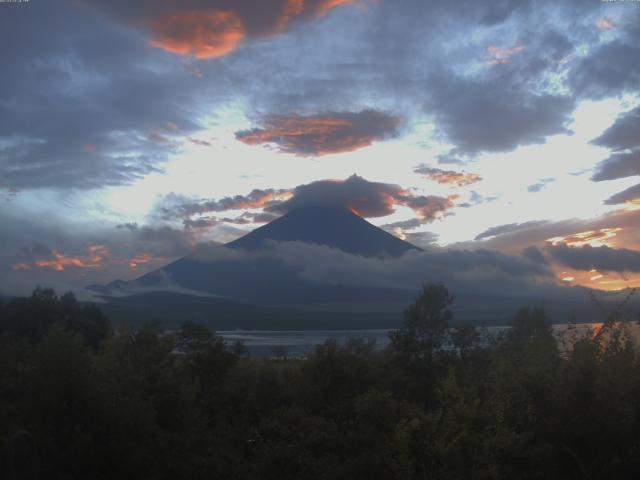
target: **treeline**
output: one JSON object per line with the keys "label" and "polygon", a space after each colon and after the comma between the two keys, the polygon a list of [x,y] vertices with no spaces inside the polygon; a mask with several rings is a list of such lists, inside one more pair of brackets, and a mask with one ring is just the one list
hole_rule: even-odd
{"label": "treeline", "polygon": [[[420,479],[636,478],[640,467],[640,356],[626,323],[611,317],[599,334],[576,340],[570,353],[560,352],[543,309],[525,308],[515,315],[511,329],[488,344],[479,344],[477,330],[468,326],[449,330],[451,297],[444,286],[428,285],[406,311],[403,326],[392,334],[390,347],[377,353],[369,340],[354,340],[341,347],[331,340],[318,347],[305,359],[275,360],[248,358],[240,345],[228,346],[204,326],[186,322],[177,333],[167,334],[151,323],[137,330],[113,330],[98,308],[79,305],[70,293],[59,298],[52,290],[37,289],[32,296],[0,304],[0,478],[87,479]],[[455,350],[441,348],[453,343]]]}

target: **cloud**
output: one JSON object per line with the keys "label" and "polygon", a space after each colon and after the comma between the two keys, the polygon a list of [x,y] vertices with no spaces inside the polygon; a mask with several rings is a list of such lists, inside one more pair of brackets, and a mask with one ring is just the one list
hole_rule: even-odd
{"label": "cloud", "polygon": [[225,197],[219,200],[212,200],[200,202],[184,203],[168,207],[161,207],[164,219],[171,219],[175,217],[186,218],[196,215],[204,214],[212,212],[222,212],[231,210],[252,209],[267,208],[280,203],[288,198],[292,195],[290,191],[282,189],[278,190],[274,189],[254,189],[247,195],[238,195],[231,197]]}
{"label": "cloud", "polygon": [[544,250],[553,260],[561,263],[573,269],[587,271],[594,269],[605,272],[640,272],[640,251],[624,249],[617,249],[606,246],[594,247],[590,245],[585,245],[578,247],[573,247],[562,244],[546,247]]}
{"label": "cloud", "polygon": [[244,25],[240,17],[235,12],[215,10],[206,11],[190,10],[183,10],[165,14],[152,19],[149,23],[151,34],[150,45],[176,54],[192,56],[198,59],[206,59],[219,57],[229,53],[237,48],[239,44],[246,36]]}
{"label": "cloud", "polygon": [[32,247],[22,247],[19,252],[19,262],[13,265],[13,271],[37,269],[51,269],[58,272],[61,272],[68,268],[77,268],[81,269],[92,268],[97,268],[102,266],[104,258],[108,251],[103,245],[91,245],[87,247],[84,255],[78,256],[74,256],[62,253],[55,249],[52,249],[41,244],[35,243]]}
{"label": "cloud", "polygon": [[254,223],[259,224],[264,223],[268,223],[278,218],[278,215],[268,212],[257,212],[259,213],[251,212],[244,212],[241,217],[249,219]]}
{"label": "cloud", "polygon": [[408,220],[395,222],[383,225],[380,227],[389,231],[396,231],[396,229],[409,230],[417,228],[421,226],[422,222],[418,218],[414,218]]}
{"label": "cloud", "polygon": [[511,48],[502,48],[494,45],[490,45],[486,50],[488,57],[489,58],[485,61],[491,65],[504,64],[508,63],[510,57],[519,53],[525,48],[524,45],[517,45]]}
{"label": "cloud", "polygon": [[536,228],[548,224],[548,222],[544,221],[529,221],[531,222],[519,223],[514,223],[502,225],[491,227],[477,235],[474,240],[478,241],[502,235],[513,232],[523,231],[532,228]]}
{"label": "cloud", "polygon": [[542,178],[538,183],[530,185],[526,188],[529,193],[536,193],[540,191],[545,188],[547,184],[552,182],[555,181],[555,178]]}
{"label": "cloud", "polygon": [[[386,216],[392,214],[397,206],[405,206],[411,208],[416,214],[415,222],[422,224],[441,218],[456,206],[455,201],[458,197],[454,194],[448,197],[417,195],[397,185],[378,182],[371,182],[355,174],[344,180],[321,180],[298,186],[293,189],[255,189],[247,195],[238,195],[217,200],[209,200],[194,202],[184,202],[182,198],[165,197],[164,203],[159,209],[163,221],[181,220],[185,226],[196,227],[204,227],[218,223],[246,224],[251,223],[266,223],[294,209],[311,206],[328,206],[346,209],[366,218]],[[204,221],[202,216],[212,212],[223,212],[242,209],[262,211],[256,212],[246,211],[236,218],[206,217]]]}
{"label": "cloud", "polygon": [[436,168],[432,168],[425,166],[420,166],[414,170],[414,172],[422,175],[429,179],[438,183],[443,184],[462,187],[463,186],[467,186],[478,182],[483,179],[480,175],[473,173],[449,171]]}
{"label": "cloud", "polygon": [[[577,65],[572,70],[569,77],[569,82],[573,91],[579,96],[587,98],[600,99],[618,95],[627,92],[635,92],[640,81],[640,35],[623,37],[594,48],[593,52],[581,59]],[[635,22],[639,19],[636,13]]]}
{"label": "cloud", "polygon": [[473,155],[483,152],[503,152],[510,151],[521,145],[543,143],[549,135],[570,133],[566,126],[570,120],[569,116],[574,107],[574,100],[569,97],[545,93],[532,94],[525,83],[508,85],[515,80],[505,73],[492,75],[489,79],[470,79],[452,75],[437,75],[430,81],[434,92],[428,102],[428,109],[434,116],[438,127],[450,142],[454,144],[459,153]]}
{"label": "cloud", "polygon": [[559,221],[532,221],[519,224],[512,224],[493,227],[478,235],[475,242],[464,245],[468,248],[472,248],[475,243],[485,248],[509,252],[518,252],[530,246],[535,245],[542,247],[551,243],[577,245],[590,244],[594,246],[606,245],[612,247],[640,250],[640,239],[637,234],[637,229],[640,222],[640,210],[619,210],[593,218],[587,219],[570,219]]}
{"label": "cloud", "polygon": [[600,246],[616,236],[623,228],[602,228],[597,230],[592,230],[570,234],[571,235],[561,236],[545,239],[545,240],[553,245],[564,245],[574,247],[587,246]]}
{"label": "cloud", "polygon": [[381,217],[386,216],[394,212],[396,206],[406,206],[414,210],[419,219],[425,223],[433,220],[455,207],[454,196],[446,197],[415,195],[398,185],[369,181],[355,174],[344,180],[322,180],[299,186],[292,191],[292,195],[289,199],[266,208],[265,210],[282,214],[294,209],[307,206],[333,206],[348,209],[363,217]]}
{"label": "cloud", "polygon": [[118,225],[118,229],[129,232],[128,238],[123,239],[125,242],[134,244],[137,251],[141,250],[152,253],[155,257],[170,258],[174,258],[182,256],[188,253],[200,240],[203,228],[205,231],[211,226],[208,219],[200,219],[203,221],[187,221],[184,225],[184,229],[177,229],[169,225],[151,226],[148,225],[140,226],[136,223],[129,223]]}
{"label": "cloud", "polygon": [[615,153],[608,158],[597,165],[597,171],[592,177],[592,181],[598,181],[611,180],[640,175],[640,149],[629,152],[621,153]]}
{"label": "cloud", "polygon": [[443,282],[454,291],[468,293],[495,293],[499,288],[503,295],[518,294],[532,294],[546,288],[555,289],[558,284],[547,266],[520,254],[509,255],[489,250],[433,249],[425,251],[411,251],[396,259],[371,259],[348,254],[328,247],[297,242],[271,242],[263,254],[279,258],[287,265],[294,267],[302,278],[318,283],[401,288],[415,288],[425,282]]}
{"label": "cloud", "polygon": [[264,118],[261,127],[236,133],[236,138],[245,143],[251,145],[270,143],[276,144],[281,152],[294,154],[300,156],[320,156],[354,151],[371,145],[374,141],[387,139],[397,135],[400,118],[381,111],[371,110],[364,110],[358,113],[346,112],[330,112],[309,116],[281,116],[275,115]]}
{"label": "cloud", "polygon": [[[186,106],[194,105],[193,86],[179,71],[168,69],[141,41],[137,33],[105,20],[105,16],[81,2],[66,6],[37,1],[26,8],[3,9],[0,19],[0,29],[15,42],[13,48],[0,53],[2,63],[11,67],[0,78],[0,137],[0,177],[7,186],[23,190],[37,188],[89,189],[127,184],[155,172],[161,172],[164,161],[175,151],[183,136],[195,131],[200,125]],[[164,125],[172,121],[180,130],[164,131]],[[39,32],[37,37],[28,33],[27,24]],[[157,142],[161,136],[167,141]]]}
{"label": "cloud", "polygon": [[600,30],[607,30],[611,29],[616,28],[616,23],[612,20],[610,18],[602,17],[597,19],[596,23],[596,27]]}
{"label": "cloud", "polygon": [[640,202],[640,183],[612,196],[605,201],[605,204],[609,205],[613,205],[629,203],[636,203]]}
{"label": "cloud", "polygon": [[[640,175],[640,106],[619,116],[613,125],[606,130],[602,135],[595,139],[593,143],[609,148],[614,151],[612,155],[598,164],[596,172],[592,177],[592,181],[604,181]],[[640,184],[631,187],[605,200],[605,204],[612,205],[630,203],[637,203],[640,199]]]}
{"label": "cloud", "polygon": [[95,6],[108,12],[126,24],[148,32],[150,45],[168,52],[201,60],[219,58],[237,50],[242,44],[267,39],[280,34],[297,24],[322,17],[334,9],[353,2],[353,0],[264,0],[257,2],[250,0],[189,0],[160,2],[152,0],[141,0],[136,2],[116,1],[106,3],[91,0]]}
{"label": "cloud", "polygon": [[640,147],[640,106],[619,116],[613,125],[607,129],[604,133],[593,141],[594,144],[607,147],[615,151],[621,151]]}

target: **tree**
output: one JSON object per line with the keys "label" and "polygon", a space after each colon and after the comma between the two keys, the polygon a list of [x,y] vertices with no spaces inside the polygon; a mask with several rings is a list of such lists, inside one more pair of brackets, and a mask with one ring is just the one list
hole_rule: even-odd
{"label": "tree", "polygon": [[555,345],[555,341],[553,337],[551,324],[547,319],[545,310],[541,307],[536,307],[530,308],[526,307],[519,310],[515,315],[511,322],[511,326],[506,335],[507,344],[519,349],[533,342],[541,341]]}
{"label": "tree", "polygon": [[404,321],[400,329],[390,332],[391,345],[394,351],[407,360],[410,364],[421,363],[431,364],[435,353],[441,349],[446,335],[449,324],[453,317],[449,307],[452,303],[453,299],[448,290],[443,284],[437,285],[423,285],[422,290],[413,304],[404,311]]}

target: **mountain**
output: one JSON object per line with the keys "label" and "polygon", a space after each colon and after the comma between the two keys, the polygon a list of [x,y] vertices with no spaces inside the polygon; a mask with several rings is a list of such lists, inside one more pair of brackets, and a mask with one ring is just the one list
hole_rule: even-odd
{"label": "mountain", "polygon": [[366,221],[361,217],[345,209],[333,207],[315,206],[311,206],[296,209],[232,242],[228,243],[226,247],[253,250],[261,248],[267,240],[278,241],[298,241],[306,243],[325,245],[343,250],[348,253],[368,257],[397,257],[412,249],[419,250],[419,248],[390,234]]}
{"label": "mountain", "polygon": [[294,210],[223,247],[239,251],[239,255],[216,255],[218,247],[214,247],[211,257],[196,254],[182,258],[129,282],[117,280],[107,285],[93,285],[87,288],[102,295],[108,303],[105,309],[123,318],[145,312],[166,320],[177,315],[216,318],[228,329],[235,311],[239,325],[248,325],[246,318],[252,318],[251,325],[296,325],[296,315],[301,323],[321,325],[322,305],[332,310],[331,319],[334,325],[337,318],[351,319],[364,326],[368,317],[370,324],[380,325],[388,320],[398,321],[401,310],[415,295],[415,290],[344,285],[339,278],[329,284],[319,284],[301,276],[299,269],[280,258],[269,255],[242,255],[242,251],[254,252],[267,245],[268,241],[286,242],[291,241],[323,245],[364,257],[397,257],[410,250],[420,250],[415,246],[397,238],[347,210],[328,207],[307,207]]}

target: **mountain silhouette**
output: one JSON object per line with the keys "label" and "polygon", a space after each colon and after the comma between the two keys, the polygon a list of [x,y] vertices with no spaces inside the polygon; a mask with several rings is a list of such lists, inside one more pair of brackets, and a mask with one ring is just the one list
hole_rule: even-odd
{"label": "mountain silhouette", "polygon": [[419,248],[394,236],[375,226],[350,211],[339,208],[322,206],[296,209],[273,221],[222,247],[215,247],[210,259],[196,254],[187,256],[129,282],[117,280],[105,286],[93,285],[87,288],[104,295],[133,295],[163,290],[168,291],[179,289],[183,293],[190,291],[205,293],[222,299],[266,305],[305,304],[327,302],[365,302],[373,298],[399,301],[412,297],[413,291],[408,295],[405,289],[363,287],[344,285],[339,278],[330,283],[320,284],[301,277],[298,267],[287,264],[283,259],[267,255],[250,255],[233,258],[216,254],[215,250],[223,248],[252,252],[269,246],[269,241],[282,242],[296,241],[311,244],[323,245],[342,250],[350,254],[368,257],[397,257],[410,250],[419,250]]}
{"label": "mountain silhouette", "polygon": [[298,241],[306,243],[324,245],[342,250],[348,253],[368,257],[397,257],[410,250],[420,250],[415,246],[402,240],[371,224],[361,217],[344,208],[320,206],[310,206],[296,209],[269,223],[226,245],[231,248],[243,248],[249,250],[255,250],[261,248],[267,240],[276,241]]}

